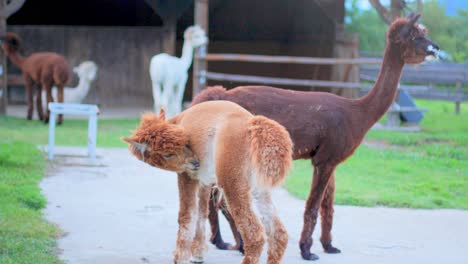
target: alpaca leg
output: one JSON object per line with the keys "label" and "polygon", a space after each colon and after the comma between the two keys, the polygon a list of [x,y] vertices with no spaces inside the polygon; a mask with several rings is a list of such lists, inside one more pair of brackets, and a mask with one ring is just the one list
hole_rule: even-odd
{"label": "alpaca leg", "polygon": [[34,89],[34,85],[31,79],[26,77],[25,78],[26,97],[27,101],[27,120],[32,120],[33,110],[33,99]]}
{"label": "alpaca leg", "polygon": [[159,113],[161,109],[161,102],[160,102],[162,94],[162,89],[161,85],[157,82],[153,81],[153,93],[154,107],[154,111],[157,113]]}
{"label": "alpaca leg", "polygon": [[261,220],[263,224],[267,236],[268,246],[268,255],[267,264],[274,264],[281,263],[284,254],[287,246],[288,240],[288,236],[286,228],[284,227],[276,213],[275,209],[272,202],[271,195],[269,191],[262,191],[255,194],[256,201],[257,207],[261,215]]}
{"label": "alpaca leg", "polygon": [[171,116],[174,116],[180,113],[181,112],[181,108],[179,105],[179,104],[176,92],[177,90],[177,86],[174,86],[172,89],[173,92],[169,95],[168,102],[168,107],[170,110]]}
{"label": "alpaca leg", "polygon": [[177,114],[181,112],[182,111],[183,95],[184,97],[185,88],[187,80],[187,76],[182,80],[180,81],[176,88],[175,98],[174,103],[175,114]]}
{"label": "alpaca leg", "polygon": [[218,249],[225,250],[229,249],[232,246],[228,243],[225,243],[222,238],[220,229],[218,213],[218,203],[220,196],[219,191],[215,188],[213,186],[211,193],[209,203],[209,216],[208,216],[210,224],[211,231],[211,235],[210,242],[218,248]]}
{"label": "alpaca leg", "polygon": [[198,207],[198,217],[196,225],[196,231],[195,238],[192,245],[192,263],[203,263],[203,259],[204,251],[207,250],[205,233],[205,224],[208,217],[208,203],[210,195],[211,187],[209,186],[201,186],[199,189],[198,196],[199,200]]}
{"label": "alpaca leg", "polygon": [[315,166],[314,171],[314,175],[310,193],[308,198],[306,204],[304,215],[304,223],[300,241],[300,248],[303,259],[308,260],[314,260],[318,259],[318,256],[310,252],[310,249],[313,243],[312,236],[316,223],[318,215],[319,208],[322,200],[323,194],[327,186],[329,180],[334,171],[335,166],[327,165],[321,166]]}
{"label": "alpaca leg", "polygon": [[[211,235],[210,242],[214,245],[219,249],[224,250],[239,250],[242,254],[244,253],[242,237],[236,226],[232,217],[227,207],[226,200],[221,197],[220,193],[217,188],[212,188],[209,204],[209,219],[211,230]],[[232,245],[223,241],[219,224],[218,209],[220,209],[223,214],[228,222],[236,242],[236,245],[232,246]]]}
{"label": "alpaca leg", "polygon": [[[57,86],[57,102],[62,103],[64,102],[64,85],[62,84],[58,85]],[[58,117],[58,125],[62,124],[63,120],[63,114],[59,114]],[[50,87],[50,91],[52,91],[52,87]]]}
{"label": "alpaca leg", "polygon": [[166,116],[168,117],[172,117],[171,108],[169,104],[173,93],[174,91],[174,86],[172,82],[173,81],[166,81],[165,83],[164,81],[163,88],[161,98],[161,107],[165,109],[167,112]]}
{"label": "alpaca leg", "polygon": [[180,204],[178,220],[179,228],[177,236],[176,249],[174,253],[174,264],[185,264],[190,262],[192,241],[195,235],[195,231],[197,218],[197,209],[196,196],[199,186],[198,181],[191,179],[185,172],[178,175],[179,200]]}
{"label": "alpaca leg", "polygon": [[39,86],[38,89],[34,89],[36,90],[36,106],[39,120],[41,120],[41,122],[44,118],[43,113],[42,96],[42,92]]}
{"label": "alpaca leg", "polygon": [[225,185],[224,191],[228,204],[231,213],[237,226],[238,226],[244,242],[245,254],[241,264],[258,264],[259,260],[265,241],[263,228],[255,214],[252,210],[251,203],[252,201],[248,185],[241,181],[234,181]]}
{"label": "alpaca leg", "polygon": [[[51,102],[54,102],[54,100],[52,96],[52,91],[48,88],[52,88],[45,85],[44,86],[43,84],[42,89],[46,91],[47,102],[46,105],[47,105]],[[44,120],[45,123],[48,123],[49,121],[50,109],[49,111],[48,106],[47,109]]]}
{"label": "alpaca leg", "polygon": [[233,218],[228,209],[227,203],[225,199],[223,197],[220,207],[219,207],[229,224],[236,243],[237,244],[229,248],[231,250],[237,250],[244,254],[244,246],[243,242],[242,237],[235,223]]}
{"label": "alpaca leg", "polygon": [[333,209],[335,189],[335,175],[333,174],[330,179],[328,184],[322,201],[320,210],[321,220],[321,230],[322,232],[320,240],[324,249],[325,253],[340,253],[340,250],[332,246],[332,237],[331,232],[333,224],[333,219],[334,209]]}

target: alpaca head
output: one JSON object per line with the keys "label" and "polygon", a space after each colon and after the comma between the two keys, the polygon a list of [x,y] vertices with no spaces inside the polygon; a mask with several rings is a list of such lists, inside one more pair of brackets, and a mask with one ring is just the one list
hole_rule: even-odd
{"label": "alpaca head", "polygon": [[187,41],[195,48],[205,44],[209,41],[204,31],[200,26],[196,25],[187,28],[184,33],[184,40]]}
{"label": "alpaca head", "polygon": [[19,51],[21,45],[21,41],[20,37],[16,34],[11,32],[7,32],[2,36],[0,37],[0,41],[2,48],[7,54],[12,52],[16,52]]}
{"label": "alpaca head", "polygon": [[140,160],[152,166],[167,170],[178,172],[186,172],[193,175],[199,168],[199,162],[196,156],[193,152],[188,144],[188,138],[183,128],[177,125],[168,123],[165,119],[165,113],[162,109],[159,116],[152,113],[143,114],[140,124],[130,137],[123,137],[122,140],[128,143],[130,152]]}
{"label": "alpaca head", "polygon": [[98,69],[97,65],[94,62],[90,61],[85,61],[78,65],[79,66],[73,68],[73,72],[74,72],[78,75],[80,79],[84,79],[88,81],[93,81],[96,77]]}
{"label": "alpaca head", "polygon": [[394,21],[390,27],[387,34],[387,39],[388,43],[400,46],[402,59],[405,63],[416,64],[423,62],[428,56],[438,56],[439,47],[426,37],[427,33],[427,29],[423,26],[416,23],[416,21],[420,18],[420,14],[415,14],[411,13],[407,18],[400,18]]}

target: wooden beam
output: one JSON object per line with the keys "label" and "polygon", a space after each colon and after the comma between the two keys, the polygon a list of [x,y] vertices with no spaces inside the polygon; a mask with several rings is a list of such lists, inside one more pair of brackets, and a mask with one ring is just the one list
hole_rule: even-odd
{"label": "wooden beam", "polygon": [[[198,59],[193,61],[193,82],[192,99],[206,87],[206,80],[201,73],[207,71],[207,65],[206,60]],[[209,0],[195,0],[195,10],[194,8],[195,16],[194,14],[195,19],[194,24],[198,25],[203,28],[209,39]],[[196,57],[205,57],[207,52],[207,45],[203,45],[197,48],[196,48],[194,53]]]}
{"label": "wooden beam", "polygon": [[[2,51],[0,51],[0,68],[1,66],[0,73],[0,114],[6,115],[6,111],[8,103],[8,98],[7,73],[7,59],[5,53]],[[6,33],[6,22],[7,16],[0,16],[0,37]],[[0,0],[0,13],[5,14],[6,12],[7,0]]]}
{"label": "wooden beam", "polygon": [[345,82],[332,81],[314,80],[295,79],[285,78],[264,77],[256,76],[245,75],[229,74],[210,72],[206,72],[205,77],[210,80],[225,81],[239,82],[252,83],[262,84],[281,85],[304,86],[325,87],[341,88],[356,89],[367,88],[371,89],[371,86],[366,84]]}
{"label": "wooden beam", "polygon": [[307,57],[285,56],[275,56],[259,55],[237,54],[208,54],[205,56],[196,56],[196,60],[217,61],[230,61],[245,62],[268,63],[282,63],[305,64],[331,65],[342,64],[381,64],[383,60],[372,58],[315,58]]}

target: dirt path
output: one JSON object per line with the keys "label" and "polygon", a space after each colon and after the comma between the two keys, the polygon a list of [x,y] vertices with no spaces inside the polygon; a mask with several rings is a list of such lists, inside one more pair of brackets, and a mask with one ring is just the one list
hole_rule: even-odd
{"label": "dirt path", "polygon": [[[177,228],[177,218],[178,200],[175,174],[152,168],[136,160],[124,149],[99,149],[98,153],[101,157],[94,165],[85,159],[72,156],[85,153],[85,149],[77,148],[59,148],[57,153],[66,153],[70,156],[58,156],[48,174],[41,184],[44,193],[48,199],[48,205],[45,211],[46,218],[60,226],[66,235],[59,240],[59,246],[62,251],[61,256],[67,263],[100,264],[131,264],[145,263],[168,264],[172,263],[172,252],[174,248]],[[417,210],[336,206],[334,230],[334,244],[344,252],[336,256],[324,254],[319,242],[319,230],[315,231],[313,251],[321,257],[316,263],[324,264],[333,263],[453,263],[468,263],[466,252],[468,248],[468,211],[454,210]],[[307,263],[299,257],[298,242],[302,225],[303,201],[291,197],[286,191],[279,189],[274,192],[274,201],[279,213],[289,232],[290,240],[285,259],[284,264]],[[241,255],[237,252],[216,250],[211,245],[205,259],[207,264],[240,263]],[[226,223],[222,222],[225,236],[231,242],[233,237],[227,232]],[[265,256],[261,262],[265,264]]]}

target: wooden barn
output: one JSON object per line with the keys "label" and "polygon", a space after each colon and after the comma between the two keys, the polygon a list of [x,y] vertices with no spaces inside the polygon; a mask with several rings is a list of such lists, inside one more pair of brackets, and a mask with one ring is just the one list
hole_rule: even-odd
{"label": "wooden barn", "polygon": [[[63,54],[73,67],[86,60],[93,60],[99,65],[98,79],[93,82],[92,88],[84,101],[107,107],[130,106],[134,105],[151,107],[153,103],[151,85],[148,70],[150,58],[154,55],[165,51],[180,56],[183,39],[183,31],[196,21],[208,31],[209,42],[208,49],[209,53],[232,53],[316,57],[357,57],[357,37],[344,35],[343,25],[345,13],[344,0],[298,0],[294,1],[272,0],[238,0],[234,1],[220,0],[95,0],[63,1],[59,0],[37,1],[27,0],[19,11],[12,15],[7,21],[7,29],[19,34],[23,40],[23,53],[26,55],[36,51],[53,51]],[[277,63],[209,62],[207,68],[211,71],[241,74],[249,74],[318,80],[332,80],[349,81],[356,77],[355,66],[315,65],[302,65],[286,63]],[[13,65],[9,64],[10,83],[8,96],[10,103],[20,103],[24,101],[24,94],[20,82],[14,78],[18,71]],[[220,83],[228,87],[233,87],[244,83],[208,81],[209,85]],[[185,99],[190,100],[192,93],[192,80],[188,81]],[[287,86],[293,89],[311,90],[315,87]],[[75,86],[78,80],[75,76],[70,86]]]}

